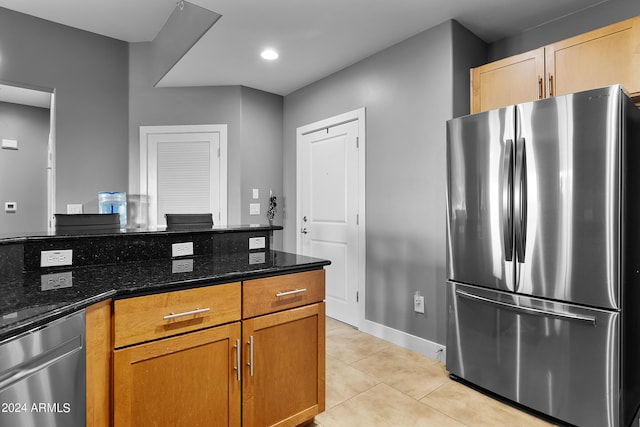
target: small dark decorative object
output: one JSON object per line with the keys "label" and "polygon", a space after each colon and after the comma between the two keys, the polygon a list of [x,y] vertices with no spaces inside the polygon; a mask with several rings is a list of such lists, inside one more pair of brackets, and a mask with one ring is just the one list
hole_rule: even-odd
{"label": "small dark decorative object", "polygon": [[277,207],[276,200],[276,196],[272,194],[271,193],[269,200],[269,207],[267,213],[267,219],[268,219],[270,226],[272,223],[276,213],[276,205]]}

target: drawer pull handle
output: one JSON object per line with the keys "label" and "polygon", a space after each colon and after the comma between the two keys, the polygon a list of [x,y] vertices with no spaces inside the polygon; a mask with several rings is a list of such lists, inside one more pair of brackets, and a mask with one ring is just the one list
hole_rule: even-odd
{"label": "drawer pull handle", "polygon": [[284,296],[297,294],[300,293],[305,292],[308,290],[305,288],[301,289],[298,289],[290,291],[284,292],[280,292],[276,294],[276,297],[280,297]]}
{"label": "drawer pull handle", "polygon": [[179,313],[170,313],[170,314],[163,317],[164,320],[168,320],[176,318],[181,317],[209,312],[211,308],[201,308],[203,309],[198,309],[190,311]]}

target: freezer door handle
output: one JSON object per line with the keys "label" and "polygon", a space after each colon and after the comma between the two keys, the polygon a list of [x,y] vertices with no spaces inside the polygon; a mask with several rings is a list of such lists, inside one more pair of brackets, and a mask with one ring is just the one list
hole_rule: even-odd
{"label": "freezer door handle", "polygon": [[505,256],[505,261],[512,261],[513,257],[513,170],[513,140],[509,139],[505,141],[502,172],[503,176],[503,181],[502,210],[503,208],[502,217],[503,217],[502,226],[503,240]]}
{"label": "freezer door handle", "polygon": [[456,295],[465,298],[495,305],[512,310],[532,315],[548,317],[553,317],[568,320],[582,321],[590,323],[595,327],[596,325],[596,318],[592,316],[579,315],[571,313],[545,310],[512,304],[473,294],[457,289],[456,291]]}
{"label": "freezer door handle", "polygon": [[526,238],[527,216],[527,179],[525,138],[518,138],[516,144],[516,163],[515,167],[516,179],[515,195],[516,201],[514,214],[517,222],[515,226],[515,233],[517,261],[521,263],[525,261]]}

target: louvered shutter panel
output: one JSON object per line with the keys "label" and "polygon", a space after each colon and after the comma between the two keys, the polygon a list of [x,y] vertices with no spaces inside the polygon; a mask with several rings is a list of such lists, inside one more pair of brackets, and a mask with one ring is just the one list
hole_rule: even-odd
{"label": "louvered shutter panel", "polygon": [[211,211],[211,176],[210,152],[211,146],[209,142],[193,141],[195,142],[162,142],[157,145],[157,175],[158,191],[157,216],[159,224],[165,224],[164,213],[207,213]]}

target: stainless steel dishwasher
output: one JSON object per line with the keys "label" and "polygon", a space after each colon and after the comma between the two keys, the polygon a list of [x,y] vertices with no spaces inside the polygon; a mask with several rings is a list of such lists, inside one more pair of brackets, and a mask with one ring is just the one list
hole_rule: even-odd
{"label": "stainless steel dishwasher", "polygon": [[0,342],[0,426],[59,427],[81,427],[86,425],[86,383],[85,316],[84,310],[57,320],[4,341]]}

